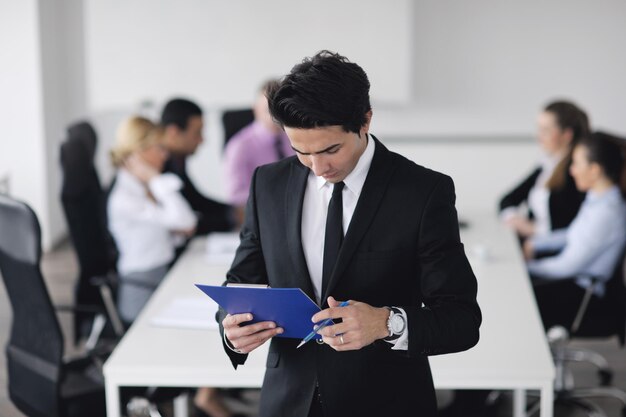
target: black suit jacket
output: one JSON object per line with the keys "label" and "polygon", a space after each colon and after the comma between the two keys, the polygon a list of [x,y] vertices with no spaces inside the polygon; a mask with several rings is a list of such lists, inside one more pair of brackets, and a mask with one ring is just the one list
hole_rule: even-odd
{"label": "black suit jacket", "polygon": [[170,172],[176,174],[183,182],[182,195],[188,202],[192,208],[199,216],[196,231],[196,235],[202,235],[216,231],[228,231],[233,229],[235,225],[234,214],[231,206],[215,201],[204,196],[196,189],[187,174],[186,169],[186,157],[171,156],[164,165],[163,172]]}
{"label": "black suit jacket", "polygon": [[[481,315],[476,300],[477,284],[460,242],[453,184],[449,177],[422,167],[388,150],[375,138],[376,142],[375,155],[338,257],[337,265],[322,299],[332,294],[336,299],[362,301],[374,306],[401,306],[408,313],[409,351],[392,351],[388,342],[378,341],[357,351],[337,352],[326,345],[310,343],[296,350],[299,339],[274,338],[271,342],[261,400],[261,417],[307,417],[316,385],[321,395],[325,416],[435,416],[436,402],[427,356],[465,350],[478,342]],[[239,248],[227,278],[228,282],[262,283],[277,287],[298,287],[315,299],[301,243],[301,221],[304,192],[309,171],[294,156],[276,163],[258,168],[253,178]],[[246,357],[224,347],[235,367],[245,362]],[[217,318],[221,322],[226,312],[220,311]]]}
{"label": "black suit jacket", "polygon": [[[550,192],[549,199],[549,211],[551,226],[551,230],[555,230],[565,228],[571,223],[577,214],[580,207],[585,198],[585,194],[577,190],[574,179],[568,172],[566,178],[565,185],[560,189]],[[542,168],[538,167],[524,180],[502,198],[500,202],[500,211],[508,207],[517,206],[527,201],[530,192],[541,172]],[[533,219],[533,213],[529,210],[529,218]]]}

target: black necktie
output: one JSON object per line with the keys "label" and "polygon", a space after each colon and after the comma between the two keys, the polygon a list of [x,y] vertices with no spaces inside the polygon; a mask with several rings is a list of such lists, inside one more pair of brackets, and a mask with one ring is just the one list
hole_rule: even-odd
{"label": "black necktie", "polygon": [[329,203],[325,231],[324,249],[323,258],[322,289],[322,297],[325,292],[327,286],[332,272],[335,266],[340,248],[343,240],[342,213],[343,209],[342,196],[342,191],[345,184],[342,182],[334,184],[332,196]]}
{"label": "black necktie", "polygon": [[275,137],[274,143],[274,147],[276,151],[277,159],[277,160],[281,160],[282,159],[286,156],[284,151],[283,150],[282,138],[280,134]]}

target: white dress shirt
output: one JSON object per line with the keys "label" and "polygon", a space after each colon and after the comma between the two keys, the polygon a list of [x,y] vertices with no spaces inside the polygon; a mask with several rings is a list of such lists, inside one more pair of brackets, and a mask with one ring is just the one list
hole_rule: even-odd
{"label": "white dress shirt", "polygon": [[[303,204],[301,229],[302,243],[304,254],[318,303],[321,299],[324,243],[326,222],[329,202],[332,196],[333,184],[328,182],[322,177],[317,177],[311,170],[308,176]],[[368,134],[366,148],[354,168],[343,181],[345,185],[342,192],[343,206],[343,218],[342,222],[344,237],[347,232],[374,155],[375,143]],[[399,339],[395,340],[393,349],[408,350],[408,328]],[[405,311],[400,309],[407,322],[407,317]]]}
{"label": "white dress shirt", "polygon": [[528,198],[528,205],[534,216],[535,231],[534,235],[545,235],[551,231],[551,219],[549,205],[550,190],[546,186],[548,181],[552,176],[556,167],[562,159],[560,155],[556,157],[552,156],[546,156],[542,164],[542,169],[532,189],[530,190]]}
{"label": "white dress shirt", "polygon": [[595,277],[601,280],[594,290],[596,294],[600,296],[604,294],[604,284],[612,275],[626,243],[626,205],[618,188],[615,186],[601,193],[588,192],[579,212],[568,228],[557,230],[543,236],[536,236],[531,240],[535,251],[542,251],[563,250],[557,255],[528,262],[529,273],[548,279],[559,279],[577,277],[576,283],[586,289],[590,284],[590,277]]}
{"label": "white dress shirt", "polygon": [[[118,172],[116,182],[108,199],[108,211],[109,227],[119,250],[118,270],[121,275],[140,271],[144,271],[167,264],[173,260],[177,241],[182,243],[180,236],[176,236],[172,232],[192,229],[196,226],[197,218],[188,203],[180,193],[183,183],[176,175],[169,173],[161,174],[150,180],[147,187],[137,178],[122,167]],[[148,189],[154,199],[149,198]]]}
{"label": "white dress shirt", "polygon": [[[547,188],[546,184],[553,174],[556,167],[562,159],[562,155],[554,156],[550,156],[546,155],[543,159],[541,165],[541,170],[533,186],[530,190],[527,199],[528,207],[533,214],[533,220],[535,228],[534,235],[543,235],[551,232],[551,219],[549,205],[550,190]],[[515,215],[519,212],[519,207],[509,207],[501,211],[500,218],[506,220]]]}

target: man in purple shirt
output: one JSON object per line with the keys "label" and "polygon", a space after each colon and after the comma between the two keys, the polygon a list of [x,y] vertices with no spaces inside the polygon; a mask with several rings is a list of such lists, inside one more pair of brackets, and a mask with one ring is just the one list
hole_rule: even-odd
{"label": "man in purple shirt", "polygon": [[266,93],[271,84],[276,84],[277,80],[270,80],[262,85],[253,108],[255,120],[232,137],[226,147],[224,155],[224,165],[228,200],[236,209],[236,216],[240,225],[243,220],[244,209],[248,198],[251,179],[255,169],[259,166],[275,162],[285,157],[294,155],[288,138],[280,126],[274,122],[269,112]]}

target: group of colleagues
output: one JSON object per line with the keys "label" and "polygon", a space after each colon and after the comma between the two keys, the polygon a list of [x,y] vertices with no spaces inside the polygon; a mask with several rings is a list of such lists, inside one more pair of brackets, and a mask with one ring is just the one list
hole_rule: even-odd
{"label": "group of colleagues", "polygon": [[[587,289],[593,289],[588,305],[600,305],[606,292],[606,284],[623,265],[626,242],[626,170],[624,164],[626,140],[606,133],[591,131],[588,114],[575,104],[567,101],[555,101],[547,105],[537,116],[537,137],[542,157],[539,165],[521,182],[503,196],[499,203],[501,221],[518,234],[522,252],[525,258],[541,319],[546,331],[555,325],[571,330]],[[486,400],[490,391],[474,391],[456,391],[454,402],[440,413],[442,417],[490,415]]]}
{"label": "group of colleagues", "polygon": [[[415,405],[408,392],[421,392],[420,406],[429,417],[435,412],[434,392],[425,356],[467,349],[477,342],[481,316],[476,300],[476,282],[460,244],[451,179],[416,165],[389,151],[368,132],[372,114],[367,76],[359,66],[338,55],[324,51],[298,65],[284,79],[264,84],[254,105],[255,121],[230,141],[224,153],[230,205],[210,200],[196,190],[186,173],[186,158],[202,143],[203,113],[195,103],[177,98],[165,104],[159,124],[134,116],[121,124],[111,157],[118,170],[108,201],[109,227],[120,252],[118,271],[121,277],[118,301],[121,318],[131,324],[191,236],[240,228],[242,241],[227,281],[302,287],[324,310],[316,321],[331,317],[344,319],[342,324],[325,329],[324,342],[331,350],[312,343],[297,352],[286,339],[272,340],[261,407],[261,415],[337,416],[357,401],[365,414],[380,409],[402,413]],[[605,284],[622,258],[626,241],[626,217],[623,143],[607,134],[590,132],[587,115],[573,103],[555,101],[540,114],[538,138],[545,155],[539,168],[500,201],[501,219],[518,233],[533,281],[544,326],[571,324],[569,308],[576,305],[593,277],[594,297],[604,296]],[[247,325],[248,315],[231,316],[221,311],[220,320],[225,349],[235,367],[245,362],[246,354],[281,332],[272,322]],[[340,280],[334,264],[327,266],[328,249],[325,243],[333,200],[339,196],[339,253],[331,256],[345,270]],[[212,388],[199,389],[195,402],[201,413],[218,417],[232,416]],[[333,380],[341,370],[364,376],[354,389],[342,389]],[[379,327],[370,326],[367,338],[349,325],[364,317]],[[291,413],[280,408],[291,401],[303,401],[302,410]],[[351,299],[349,306],[338,310],[339,300]],[[396,323],[403,324],[398,334],[392,333]],[[334,371],[324,370],[323,363],[332,364]]]}
{"label": "group of colleagues", "polygon": [[607,282],[622,265],[626,240],[626,174],[624,170],[624,150],[626,140],[601,132],[591,132],[588,115],[574,103],[563,101],[549,103],[538,117],[538,140],[544,155],[540,165],[524,181],[503,197],[500,203],[500,217],[519,235],[542,319],[546,329],[556,325],[571,327],[585,291],[593,285],[593,299],[600,300],[604,295]]}
{"label": "group of colleagues", "polygon": [[[203,141],[203,112],[195,102],[180,98],[170,100],[163,108],[160,122],[156,123],[144,117],[134,116],[124,120],[118,128],[110,159],[118,171],[111,186],[107,204],[108,225],[119,252],[117,269],[120,277],[117,298],[118,310],[123,321],[128,325],[134,321],[191,237],[211,232],[236,230],[242,222],[243,210],[254,169],[260,165],[270,163],[293,154],[285,134],[271,121],[264,92],[272,82],[267,82],[262,88],[254,105],[255,120],[231,138],[225,152],[229,200],[227,204],[215,201],[201,194],[187,175],[186,158],[194,153]],[[214,389],[199,389],[195,399],[198,415],[206,414],[215,417],[227,417],[231,415]]]}

